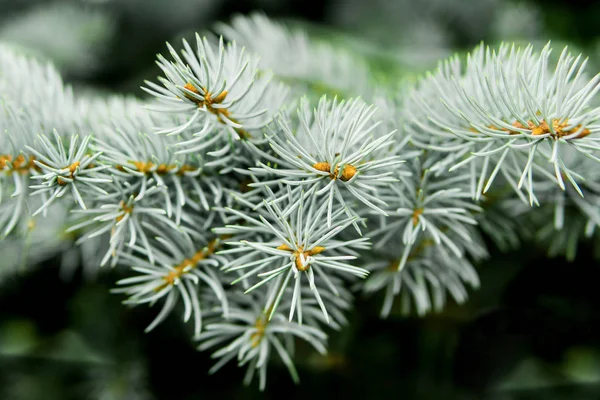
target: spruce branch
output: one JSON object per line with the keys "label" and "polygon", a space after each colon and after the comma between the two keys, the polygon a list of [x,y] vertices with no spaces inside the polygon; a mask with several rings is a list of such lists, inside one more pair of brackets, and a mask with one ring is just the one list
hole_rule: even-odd
{"label": "spruce branch", "polygon": [[260,162],[259,168],[250,168],[257,176],[270,174],[280,178],[275,180],[253,183],[253,187],[264,185],[269,186],[276,182],[281,182],[288,186],[294,187],[294,196],[300,191],[304,191],[303,197],[323,196],[327,204],[327,225],[331,227],[334,207],[341,207],[349,217],[359,216],[354,200],[384,215],[386,203],[377,196],[379,188],[390,186],[403,172],[397,170],[403,161],[399,153],[401,149],[393,147],[394,132],[382,132],[377,129],[380,123],[373,120],[375,109],[367,105],[359,99],[347,101],[329,100],[323,96],[313,112],[307,101],[303,101],[298,111],[299,122],[294,130],[287,119],[279,119],[279,130],[268,135],[269,143],[279,160],[276,168]]}
{"label": "spruce branch", "polygon": [[[266,285],[270,290],[277,288],[273,295],[277,299],[270,309],[269,318],[277,311],[287,288],[293,286],[289,308],[289,321],[296,315],[299,323],[302,323],[302,288],[310,288],[312,295],[317,301],[326,321],[329,322],[327,305],[323,300],[322,291],[328,291],[334,294],[339,293],[330,276],[352,276],[364,278],[369,272],[348,262],[358,257],[357,251],[370,247],[365,237],[346,241],[337,239],[338,235],[355,221],[357,217],[346,217],[343,209],[339,209],[331,215],[332,227],[320,223],[327,213],[327,203],[319,205],[314,196],[306,202],[301,194],[297,200],[298,204],[290,214],[284,214],[283,209],[273,202],[274,193],[267,189],[270,199],[264,201],[264,208],[258,209],[257,214],[245,213],[231,209],[226,210],[242,219],[244,225],[228,225],[214,230],[219,234],[232,235],[231,239],[225,243],[233,248],[219,252],[233,256],[231,261],[221,267],[226,271],[243,271],[242,275],[233,282],[256,277],[258,281],[249,288],[246,293],[254,291]],[[263,240],[245,239],[250,234],[252,239],[258,236]]]}
{"label": "spruce branch", "polygon": [[[412,93],[406,107],[407,129],[415,133],[413,142],[425,148],[449,154],[442,167],[452,170],[471,164],[470,173],[479,183],[472,194],[476,200],[488,191],[499,172],[510,180],[516,192],[523,189],[527,192],[530,204],[539,203],[535,194],[534,183],[537,177],[551,180],[562,189],[568,184],[580,191],[578,178],[565,161],[564,153],[568,147],[574,149],[582,155],[597,161],[598,144],[595,136],[599,130],[600,108],[593,106],[593,100],[600,87],[600,74],[590,79],[585,75],[586,60],[570,54],[567,48],[563,50],[554,69],[549,65],[551,49],[549,43],[538,53],[530,46],[519,48],[514,45],[504,44],[495,51],[482,44],[476,48],[463,65],[458,56],[441,63],[435,72],[426,76]],[[425,137],[418,139],[418,132],[428,133]]]}
{"label": "spruce branch", "polygon": [[[215,371],[232,359],[247,367],[246,383],[258,373],[260,389],[265,389],[268,362],[278,356],[298,381],[293,359],[295,339],[305,340],[321,353],[326,353],[326,329],[346,326],[355,291],[364,294],[383,292],[382,318],[390,315],[397,299],[403,311],[416,310],[417,315],[440,311],[450,299],[462,304],[479,281],[475,265],[488,256],[481,230],[501,248],[516,248],[522,239],[531,239],[548,248],[550,255],[564,254],[573,259],[579,241],[598,238],[600,196],[597,137],[600,126],[600,108],[596,107],[600,76],[586,77],[586,62],[564,50],[552,67],[549,44],[539,52],[505,43],[495,50],[480,45],[462,62],[458,56],[446,61],[407,91],[371,86],[374,77],[365,60],[257,14],[217,27],[224,36],[237,42],[196,37],[194,45],[184,41],[180,53],[168,44],[169,57],[157,56],[163,76],[145,86],[150,100],[74,93],[51,65],[28,58],[0,43],[0,250],[10,266],[61,253],[66,276],[81,257],[91,277],[106,263],[125,272],[114,291],[125,295],[128,306],[160,304],[160,309],[146,330],[151,331],[181,305],[184,323],[190,322],[200,350],[214,349]],[[323,88],[328,92],[363,94],[365,99],[320,96]]]}
{"label": "spruce branch", "polygon": [[231,360],[237,360],[238,366],[248,366],[244,381],[247,386],[251,381],[257,372],[259,376],[259,386],[262,391],[266,387],[267,365],[274,353],[283,361],[295,382],[300,381],[292,360],[293,354],[292,339],[297,338],[305,340],[321,354],[325,354],[327,335],[320,329],[310,326],[290,321],[279,312],[273,314],[269,317],[270,312],[260,308],[259,304],[265,304],[265,298],[260,293],[254,292],[250,295],[235,293],[231,295],[232,303],[229,310],[230,320],[217,319],[208,323],[205,331],[199,335],[200,344],[198,350],[206,350],[217,347],[211,357],[220,359],[211,369],[208,373],[214,373]]}
{"label": "spruce branch", "polygon": [[41,207],[33,213],[33,217],[43,211],[56,199],[61,197],[69,190],[74,199],[82,209],[87,209],[81,191],[83,190],[102,195],[108,194],[101,186],[112,181],[110,177],[103,172],[109,167],[104,165],[97,166],[95,162],[101,153],[89,154],[89,148],[90,136],[85,137],[79,145],[77,136],[72,136],[67,151],[61,138],[55,130],[53,134],[56,145],[53,145],[45,136],[38,136],[39,150],[26,146],[35,156],[33,162],[40,172],[30,178],[35,181],[41,181],[41,183],[30,187],[35,190],[31,192],[32,196],[39,195],[44,199]]}
{"label": "spruce branch", "polygon": [[[153,254],[149,255],[146,249],[139,247],[133,247],[134,253],[125,252],[121,255],[119,263],[129,265],[138,275],[123,279],[116,283],[122,287],[112,290],[116,293],[124,293],[130,297],[124,303],[135,305],[147,303],[151,305],[164,298],[163,307],[151,324],[146,328],[146,332],[150,331],[165,319],[181,300],[184,305],[184,314],[183,321],[188,322],[193,316],[194,324],[194,336],[198,337],[202,328],[202,310],[198,292],[198,286],[203,285],[211,289],[214,296],[220,303],[223,313],[223,318],[228,318],[228,303],[226,294],[221,283],[222,279],[218,274],[218,257],[215,257],[215,252],[221,245],[222,240],[218,237],[208,241],[193,240],[188,234],[177,231],[167,231],[168,234],[161,233],[151,241]],[[148,259],[154,259],[154,263],[150,263]]]}
{"label": "spruce branch", "polygon": [[227,153],[230,149],[232,141],[247,140],[263,141],[260,129],[270,123],[274,114],[284,105],[288,90],[284,86],[271,84],[269,76],[265,74],[258,74],[256,57],[245,53],[244,49],[231,42],[225,45],[221,38],[217,46],[213,46],[207,39],[196,35],[196,48],[192,49],[189,43],[184,40],[181,56],[167,43],[172,60],[159,55],[158,64],[166,76],[158,78],[163,87],[147,80],[144,90],[155,97],[157,104],[150,106],[151,110],[182,114],[182,122],[174,126],[168,126],[157,131],[158,134],[178,135],[184,138],[176,143],[177,153],[184,154],[202,152],[214,157],[219,157]]}

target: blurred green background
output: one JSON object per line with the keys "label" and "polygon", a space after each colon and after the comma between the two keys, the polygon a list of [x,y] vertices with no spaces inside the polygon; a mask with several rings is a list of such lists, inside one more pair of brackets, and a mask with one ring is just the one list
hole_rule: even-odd
{"label": "blurred green background", "polygon": [[[598,288],[598,267],[592,243],[582,243],[574,261],[546,257],[547,250],[527,241],[517,252],[501,253],[490,243],[491,259],[478,266],[482,287],[464,306],[451,305],[441,313],[420,318],[393,313],[387,321],[378,318],[380,298],[358,298],[350,326],[341,332],[331,332],[330,354],[325,358],[300,345],[296,360],[303,383],[294,387],[284,367],[273,364],[265,393],[241,386],[243,371],[230,364],[213,377],[206,374],[212,363],[209,354],[196,352],[188,327],[181,324],[178,312],[147,336],[143,330],[156,311],[141,307],[130,310],[120,304],[121,297],[109,293],[119,273],[108,269],[96,275],[85,269],[62,270],[60,257],[25,263],[18,268],[0,268],[0,400],[141,399],[260,398],[291,398],[520,399],[600,399],[600,299]],[[269,16],[305,27],[312,36],[333,40],[362,55],[393,79],[416,75],[434,67],[437,61],[455,52],[466,51],[483,40],[493,45],[503,40],[543,43],[551,39],[557,47],[565,44],[590,56],[591,72],[600,71],[600,1],[419,0],[331,0],[316,2],[293,0],[82,0],[75,1],[0,0],[0,40],[17,44],[30,53],[53,61],[76,90],[141,95],[139,84],[160,74],[154,63],[156,53],[165,51],[164,41],[174,42],[194,31],[209,31],[216,21],[227,21],[234,14],[262,10]],[[0,253],[0,265],[7,260]]]}

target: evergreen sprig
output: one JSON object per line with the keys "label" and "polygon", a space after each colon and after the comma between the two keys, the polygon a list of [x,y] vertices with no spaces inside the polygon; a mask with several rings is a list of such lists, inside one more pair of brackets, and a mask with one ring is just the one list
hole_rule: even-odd
{"label": "evergreen sprig", "polygon": [[600,76],[589,78],[585,72],[586,62],[564,50],[553,65],[550,44],[540,50],[503,43],[497,50],[480,45],[463,61],[456,55],[413,84],[404,81],[393,88],[380,86],[365,61],[256,13],[218,26],[225,38],[197,37],[194,45],[184,41],[181,53],[168,45],[168,56],[157,57],[163,76],[144,84],[150,98],[96,97],[73,92],[51,65],[36,61],[6,45],[0,46],[0,250],[13,264],[59,253],[68,272],[80,257],[92,277],[100,266],[108,264],[126,273],[115,289],[128,305],[160,305],[148,332],[181,307],[184,322],[191,322],[200,350],[213,350],[218,361],[212,372],[231,360],[247,367],[246,382],[258,373],[260,388],[265,388],[268,361],[277,355],[297,382],[293,358],[295,339],[305,340],[321,354],[327,351],[327,328],[342,329],[356,293],[383,293],[382,317],[390,314],[397,303],[402,311],[415,310],[418,315],[441,310],[450,298],[461,304],[479,284],[475,264],[488,256],[481,231],[504,249],[517,247],[524,236],[572,258],[580,238],[597,236],[600,177],[597,172],[600,108],[596,107]]}

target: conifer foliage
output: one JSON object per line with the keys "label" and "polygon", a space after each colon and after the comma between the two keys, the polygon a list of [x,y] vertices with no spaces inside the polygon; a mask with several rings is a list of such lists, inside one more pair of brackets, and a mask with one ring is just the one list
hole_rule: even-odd
{"label": "conifer foliage", "polygon": [[478,46],[466,58],[454,56],[413,83],[379,84],[369,64],[358,56],[312,39],[262,15],[250,15],[216,27],[223,36],[200,37],[166,48],[156,61],[163,75],[141,87],[149,95],[142,100],[117,96],[98,98],[72,92],[52,65],[35,60],[6,45],[0,45],[0,250],[22,243],[29,253],[60,254],[73,243],[79,247],[85,268],[112,266],[128,274],[113,289],[130,306],[156,305],[156,317],[147,323],[149,332],[172,314],[190,324],[199,350],[211,350],[216,363],[211,373],[231,361],[247,368],[246,383],[257,375],[260,388],[266,387],[268,361],[277,357],[298,381],[293,361],[295,341],[304,340],[320,353],[327,352],[327,335],[345,326],[354,296],[381,292],[381,315],[387,317],[395,303],[404,311],[420,314],[441,310],[450,298],[459,303],[466,301],[470,290],[479,286],[476,264],[487,256],[482,231],[504,249],[519,245],[518,218],[530,221],[536,237],[548,247],[573,257],[578,238],[593,237],[600,222],[600,139],[599,76],[589,76],[584,58],[561,49],[555,58],[550,44],[541,49],[504,44],[498,47]]}

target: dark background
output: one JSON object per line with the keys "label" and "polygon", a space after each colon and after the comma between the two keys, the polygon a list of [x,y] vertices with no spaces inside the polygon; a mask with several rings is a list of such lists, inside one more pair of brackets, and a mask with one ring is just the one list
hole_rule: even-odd
{"label": "dark background", "polygon": [[[253,383],[248,389],[241,384],[244,371],[231,364],[212,377],[206,374],[212,363],[208,353],[198,353],[177,312],[150,334],[142,333],[156,311],[142,307],[129,309],[120,304],[122,298],[109,293],[119,275],[107,269],[95,280],[85,279],[79,270],[70,280],[59,274],[59,256],[0,279],[0,399],[123,399],[274,398],[307,398],[508,399],[600,399],[600,300],[593,244],[582,242],[574,261],[546,257],[546,248],[526,240],[520,250],[502,254],[490,243],[491,258],[478,266],[482,286],[465,305],[450,304],[443,312],[422,318],[401,315],[394,310],[386,321],[378,317],[381,298],[358,298],[348,327],[341,332],[331,332],[330,356],[321,357],[299,344],[297,362],[302,384],[294,387],[285,368],[274,363],[269,372],[266,392],[260,394]],[[600,3],[596,1],[436,1],[332,0],[326,1],[226,0],[204,1],[112,0],[84,4],[110,14],[110,34],[85,66],[57,62],[66,80],[81,88],[143,95],[138,88],[143,79],[152,79],[159,73],[154,64],[155,54],[165,50],[164,43],[196,30],[209,30],[215,21],[227,21],[233,14],[261,10],[273,17],[313,23],[357,38],[364,38],[383,51],[402,49],[407,56],[428,50],[427,43],[442,53],[469,49],[482,40],[493,43],[505,39],[565,42],[587,53],[598,72]],[[20,38],[17,19],[52,2],[0,0],[0,41],[10,26],[12,38]],[[431,24],[431,30],[444,33],[429,40],[426,35],[417,48],[402,36],[415,31],[406,10]],[[532,21],[493,28],[506,7],[516,4],[535,13]],[[434,64],[428,59],[421,64],[409,63],[418,73]],[[100,397],[100,393],[112,393],[112,397]]]}

